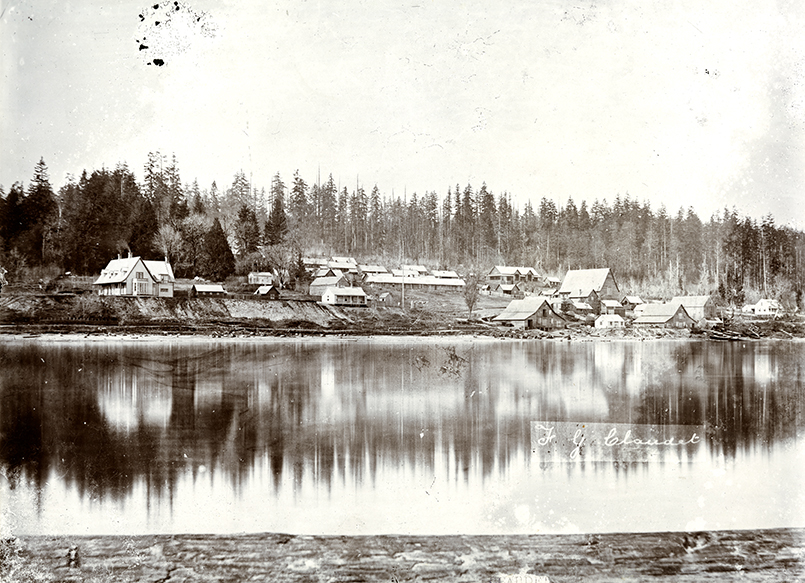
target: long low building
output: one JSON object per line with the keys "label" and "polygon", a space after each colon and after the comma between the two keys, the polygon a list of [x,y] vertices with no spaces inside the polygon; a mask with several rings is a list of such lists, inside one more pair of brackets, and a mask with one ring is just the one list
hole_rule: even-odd
{"label": "long low building", "polygon": [[463,279],[457,278],[441,278],[430,275],[410,276],[406,276],[390,274],[373,274],[367,276],[363,283],[370,285],[409,287],[413,289],[423,289],[435,291],[442,290],[462,290],[466,285]]}

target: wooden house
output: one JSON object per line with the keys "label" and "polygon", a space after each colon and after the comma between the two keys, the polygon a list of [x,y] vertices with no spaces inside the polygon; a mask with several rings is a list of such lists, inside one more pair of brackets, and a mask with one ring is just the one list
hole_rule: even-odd
{"label": "wooden house", "polygon": [[627,295],[622,298],[620,304],[628,311],[634,311],[637,306],[645,303],[639,296],[635,296]]}
{"label": "wooden house", "polygon": [[169,261],[159,261],[143,260],[141,257],[130,257],[111,260],[94,283],[98,287],[99,295],[162,297],[173,297],[175,279]]}
{"label": "wooden house", "polygon": [[227,293],[221,284],[193,284],[189,292],[189,297],[224,297]]}
{"label": "wooden house", "polygon": [[602,314],[595,319],[595,329],[608,329],[625,328],[625,321],[622,316],[615,314]]}
{"label": "wooden house", "polygon": [[638,326],[642,325],[663,327],[670,328],[688,328],[692,327],[695,321],[687,312],[684,306],[679,303],[667,303],[663,304],[643,304],[642,309],[639,316],[634,320],[633,324]]}
{"label": "wooden house", "polygon": [[254,293],[254,295],[264,297],[270,300],[280,300],[280,291],[276,286],[272,285],[265,285],[259,287]]}
{"label": "wooden house", "polygon": [[591,289],[595,291],[600,299],[617,299],[619,296],[619,289],[611,270],[608,268],[600,268],[596,269],[591,269],[569,270],[566,274],[561,286],[556,293],[561,296],[569,296],[572,294],[579,294]]}
{"label": "wooden house", "polygon": [[334,287],[343,288],[348,286],[347,279],[343,276],[323,277],[317,278],[312,281],[309,287],[309,294],[315,296],[322,296],[327,288]]}
{"label": "wooden house", "polygon": [[495,317],[492,321],[511,323],[515,328],[532,329],[536,328],[545,330],[565,327],[566,323],[565,319],[553,309],[547,297],[543,296],[534,296],[526,298],[513,300],[502,313]]}
{"label": "wooden house", "polygon": [[505,284],[512,284],[520,282],[527,283],[538,280],[539,276],[536,270],[532,267],[516,266],[494,266],[487,275],[488,281],[492,284],[498,283]]}
{"label": "wooden house", "polygon": [[248,284],[269,285],[273,284],[274,278],[273,273],[269,272],[250,272],[248,275]]}
{"label": "wooden house", "polygon": [[367,296],[363,289],[359,287],[328,287],[322,295],[322,303],[330,305],[349,306],[366,306],[367,302]]}
{"label": "wooden house", "polygon": [[589,313],[596,315],[603,313],[602,306],[602,302],[595,290],[591,288],[587,288],[588,289],[575,291],[566,296],[571,302],[585,304],[591,310]]}
{"label": "wooden house", "polygon": [[690,317],[697,321],[703,319],[716,319],[717,315],[716,306],[712,296],[705,295],[699,296],[678,296],[673,298],[669,303],[678,303],[682,304]]}
{"label": "wooden house", "polygon": [[752,313],[759,316],[775,316],[783,311],[782,305],[777,300],[771,299],[760,299],[752,308]]}
{"label": "wooden house", "polygon": [[493,287],[493,290],[501,295],[506,296],[511,296],[522,299],[525,295],[524,291],[521,286],[517,283],[511,284],[500,283]]}
{"label": "wooden house", "polygon": [[623,318],[626,314],[626,309],[619,301],[615,300],[601,300],[601,307],[600,312],[603,316],[603,314],[617,315]]}

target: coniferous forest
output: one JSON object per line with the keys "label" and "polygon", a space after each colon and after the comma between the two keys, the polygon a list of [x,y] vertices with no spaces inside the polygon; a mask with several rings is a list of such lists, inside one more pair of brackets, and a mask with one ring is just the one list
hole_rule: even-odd
{"label": "coniferous forest", "polygon": [[178,278],[198,276],[218,281],[254,270],[274,270],[289,282],[302,275],[302,255],[346,255],[392,267],[408,262],[425,263],[432,267],[484,274],[495,264],[534,266],[543,274],[562,277],[568,268],[611,267],[623,291],[655,297],[714,292],[724,304],[740,305],[761,296],[777,298],[792,308],[805,302],[805,232],[777,225],[771,215],[753,219],[730,207],[702,221],[693,208],[668,209],[616,193],[612,199],[598,198],[590,205],[570,199],[562,206],[544,197],[518,205],[507,191],[494,192],[489,185],[461,185],[402,196],[357,184],[350,187],[336,183],[332,176],[305,179],[297,172],[285,182],[278,172],[268,187],[252,185],[243,170],[235,173],[230,184],[182,183],[177,159],[154,152],[149,153],[141,183],[125,164],[70,176],[62,186],[52,186],[44,159],[36,165],[27,186],[21,181],[0,190],[0,265],[8,271],[8,281],[44,273],[98,274],[110,259],[127,252],[147,258],[168,257]]}

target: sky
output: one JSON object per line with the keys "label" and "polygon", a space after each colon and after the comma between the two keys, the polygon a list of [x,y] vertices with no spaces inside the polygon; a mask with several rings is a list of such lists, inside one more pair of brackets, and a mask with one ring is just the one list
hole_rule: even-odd
{"label": "sky", "polygon": [[692,207],[703,220],[727,207],[757,219],[771,212],[777,222],[805,230],[805,6],[798,2],[731,1],[654,3],[627,0],[514,2],[429,0],[251,1],[130,1],[0,0],[0,75],[0,183],[6,192],[14,181],[30,182],[35,164],[43,157],[56,190],[72,175],[125,162],[140,179],[150,150],[176,156],[182,180],[225,189],[240,169],[266,190],[278,171],[287,186],[297,169],[309,184],[330,174],[341,187],[378,187],[383,194],[408,196],[434,190],[443,198],[449,187],[486,184],[494,194],[509,192],[518,208],[546,197],[560,204],[626,196],[675,211]]}

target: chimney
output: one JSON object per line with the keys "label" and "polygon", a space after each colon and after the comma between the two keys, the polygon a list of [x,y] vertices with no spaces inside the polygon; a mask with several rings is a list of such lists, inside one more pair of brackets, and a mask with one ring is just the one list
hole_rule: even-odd
{"label": "chimney", "polygon": [[119,260],[121,259],[121,255],[119,252],[117,255],[117,259]]}
{"label": "chimney", "polygon": [[132,257],[130,249],[128,249],[128,258],[130,259]]}

